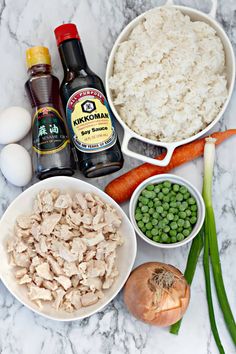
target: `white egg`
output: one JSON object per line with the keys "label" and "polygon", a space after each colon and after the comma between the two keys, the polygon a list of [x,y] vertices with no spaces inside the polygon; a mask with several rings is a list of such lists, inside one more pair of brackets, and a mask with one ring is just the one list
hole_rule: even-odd
{"label": "white egg", "polygon": [[30,181],[32,177],[32,167],[31,156],[25,148],[20,145],[16,144],[9,144],[2,149],[0,156],[0,168],[2,173],[9,182],[16,186],[21,187],[27,185]]}
{"label": "white egg", "polygon": [[17,142],[22,139],[27,135],[31,128],[31,116],[29,112],[25,109],[21,107],[15,106],[3,110],[0,114],[0,144],[6,144],[13,143]]}

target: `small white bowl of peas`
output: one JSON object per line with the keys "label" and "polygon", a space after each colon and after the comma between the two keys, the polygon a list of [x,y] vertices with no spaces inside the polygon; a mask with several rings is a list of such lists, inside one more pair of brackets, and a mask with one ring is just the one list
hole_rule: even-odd
{"label": "small white bowl of peas", "polygon": [[181,177],[171,174],[161,174],[149,178],[139,185],[133,193],[130,201],[129,212],[131,221],[136,231],[141,238],[148,243],[154,246],[162,248],[175,248],[184,245],[192,240],[199,232],[203,224],[205,217],[205,205],[202,197],[198,190],[189,182]]}

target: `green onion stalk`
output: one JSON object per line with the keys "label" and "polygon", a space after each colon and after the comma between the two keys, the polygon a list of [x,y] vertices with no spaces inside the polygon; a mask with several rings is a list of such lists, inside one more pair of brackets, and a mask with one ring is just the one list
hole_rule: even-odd
{"label": "green onion stalk", "polygon": [[[234,344],[236,345],[236,325],[230,306],[227,296],[224,284],[220,260],[219,252],[216,229],[214,213],[212,202],[212,184],[215,150],[215,143],[216,139],[210,137],[206,139],[206,142],[204,152],[204,170],[203,193],[203,197],[206,207],[205,230],[205,245],[209,249],[205,249],[205,269],[207,272],[206,283],[209,281],[208,276],[210,276],[210,271],[207,270],[207,258],[210,252],[210,257],[215,285],[217,296],[225,321]],[[218,335],[215,331],[216,328],[213,323],[213,333],[217,344],[220,344]],[[211,314],[211,300],[208,299],[209,314]],[[211,325],[214,321],[213,317],[210,316]],[[209,297],[209,289],[207,294]],[[206,286],[209,288],[209,285]]]}

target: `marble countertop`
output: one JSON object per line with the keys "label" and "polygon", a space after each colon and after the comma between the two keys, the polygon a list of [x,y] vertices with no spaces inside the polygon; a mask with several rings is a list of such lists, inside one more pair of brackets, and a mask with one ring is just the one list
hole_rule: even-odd
{"label": "marble countertop", "polygon": [[[205,292],[202,262],[200,260],[193,284],[191,302],[183,322],[181,331],[178,337],[169,334],[167,329],[151,327],[136,320],[125,309],[121,294],[101,312],[81,321],[64,323],[48,320],[33,313],[22,305],[0,283],[0,354],[85,354],[89,353],[114,354],[135,353],[151,354],[216,354],[217,350],[210,330]],[[0,0],[1,93],[0,109],[16,104],[29,108],[23,86],[27,76],[24,62],[26,48],[35,45],[45,45],[50,48],[55,74],[62,78],[62,70],[52,30],[64,21],[77,23],[89,64],[94,71],[104,78],[106,64],[111,47],[122,28],[137,15],[152,7],[164,4],[163,0],[70,0],[43,0],[39,1],[29,0]],[[214,182],[214,202],[222,265],[226,287],[233,310],[236,315],[236,277],[234,272],[236,247],[235,229],[236,225],[236,166],[234,154],[236,139],[232,138],[217,149],[217,159]],[[154,249],[138,238],[138,249],[136,265],[150,260],[168,262],[184,270],[189,246],[169,251]],[[219,0],[216,19],[222,24],[236,49],[236,0]],[[202,180],[202,158],[172,171],[188,179],[201,190]],[[23,190],[10,185],[0,173],[0,213],[2,214],[10,203]],[[236,107],[236,89],[229,106],[217,128],[223,129],[235,127]],[[235,349],[227,332],[223,319],[216,302],[216,314],[223,343],[227,354],[235,353]],[[209,13],[212,1],[188,0],[179,1],[175,3],[196,8]],[[89,181],[102,189],[115,175]],[[126,157],[124,167],[120,174],[139,164],[139,162]],[[136,148],[148,154],[155,154],[155,148],[136,143]],[[30,138],[28,137],[21,143],[30,150]],[[120,138],[122,139],[122,131],[119,127]],[[123,207],[127,211],[127,204]],[[82,178],[78,172],[77,177]]]}

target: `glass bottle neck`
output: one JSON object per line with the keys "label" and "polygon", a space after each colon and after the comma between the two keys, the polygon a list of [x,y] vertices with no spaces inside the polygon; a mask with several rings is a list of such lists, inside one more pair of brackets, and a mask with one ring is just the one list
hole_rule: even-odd
{"label": "glass bottle neck", "polygon": [[71,39],[61,43],[59,47],[59,52],[62,63],[65,72],[66,71],[75,71],[82,70],[87,68],[87,64],[85,56],[81,42],[77,39]]}
{"label": "glass bottle neck", "polygon": [[38,64],[33,66],[28,69],[28,74],[32,76],[32,75],[43,74],[51,74],[51,65],[45,64]]}

